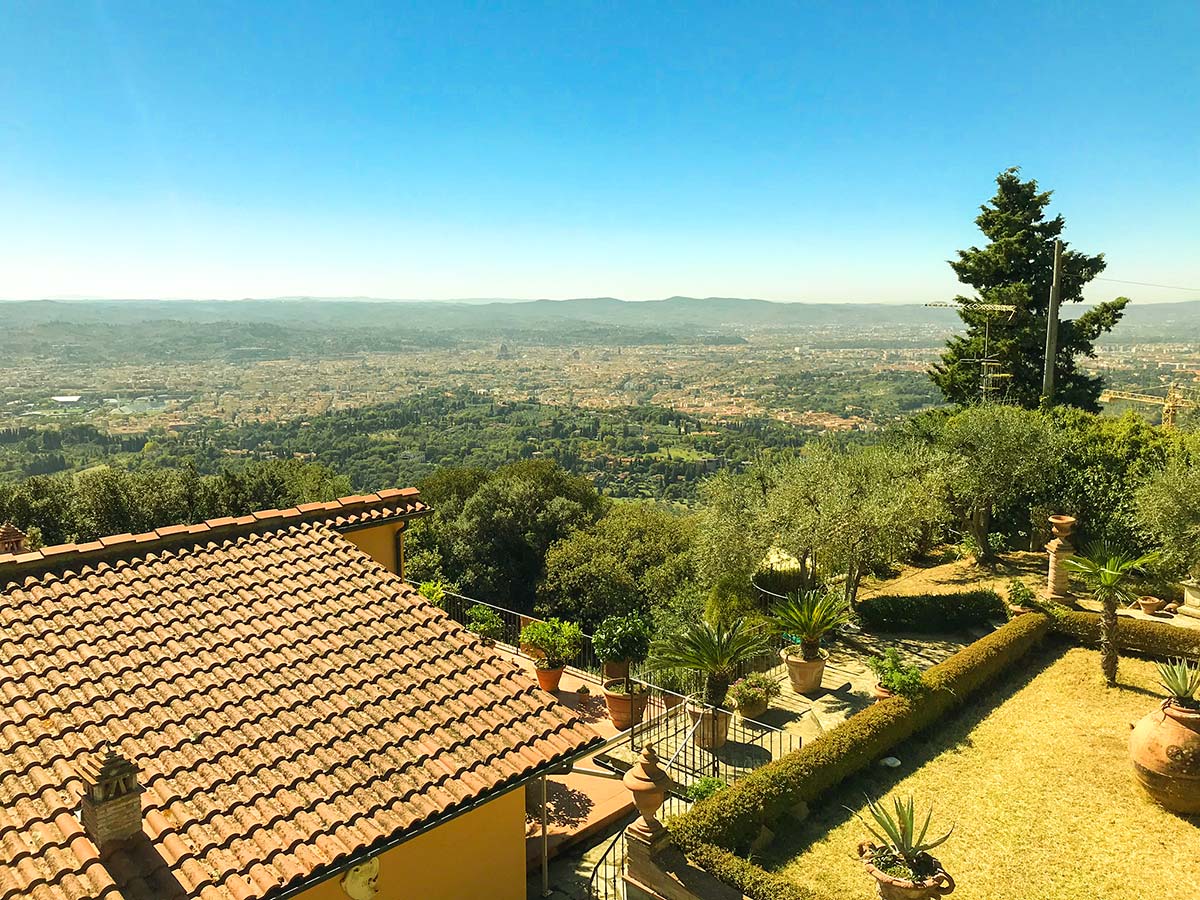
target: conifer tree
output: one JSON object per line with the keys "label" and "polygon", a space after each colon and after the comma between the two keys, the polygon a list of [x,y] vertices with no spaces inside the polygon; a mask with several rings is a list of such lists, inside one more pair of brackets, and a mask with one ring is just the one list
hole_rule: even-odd
{"label": "conifer tree", "polygon": [[[1061,239],[1065,222],[1061,215],[1049,218],[1044,214],[1052,192],[1039,190],[1036,180],[1022,181],[1016,166],[998,174],[996,195],[983,207],[975,222],[988,240],[987,245],[958,251],[958,260],[949,262],[961,282],[975,289],[976,297],[955,297],[967,333],[953,336],[929,375],[948,401],[963,404],[978,402],[982,396],[980,359],[985,356],[985,325],[987,330],[986,355],[999,360],[999,371],[1009,376],[997,382],[997,397],[1034,409],[1041,403],[1045,341],[1055,239]],[[1072,319],[1061,311],[1056,359],[1054,402],[1096,411],[1101,381],[1077,370],[1077,357],[1094,355],[1094,341],[1117,324],[1129,299],[1122,297],[1095,306]],[[1068,248],[1064,241],[1060,290],[1061,309],[1082,301],[1083,287],[1105,269],[1103,254],[1092,256]],[[978,303],[1015,306],[1013,314],[971,308]]]}

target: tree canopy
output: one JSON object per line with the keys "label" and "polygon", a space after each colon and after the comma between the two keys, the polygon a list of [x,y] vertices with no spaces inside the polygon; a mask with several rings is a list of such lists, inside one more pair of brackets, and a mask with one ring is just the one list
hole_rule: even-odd
{"label": "tree canopy", "polygon": [[[960,317],[967,327],[965,333],[952,337],[930,375],[948,401],[965,405],[981,399],[981,360],[986,356],[996,359],[1006,377],[999,390],[1005,400],[1036,409],[1042,401],[1043,365],[1055,239],[1061,239],[1066,222],[1061,214],[1047,219],[1046,210],[1053,192],[1040,190],[1036,180],[1023,181],[1015,167],[998,174],[996,193],[974,220],[989,243],[958,251],[958,259],[949,263],[962,283],[975,290],[975,297],[956,296]],[[1094,341],[1117,324],[1129,299],[1122,297],[1097,305],[1074,318],[1060,318],[1055,365],[1055,402],[1097,411],[1101,381],[1077,370],[1077,357],[1094,355]],[[1064,241],[1060,295],[1062,307],[1083,301],[1083,287],[1105,269],[1103,254],[1090,255],[1068,248]],[[976,309],[981,303],[1016,307],[1012,313]]]}

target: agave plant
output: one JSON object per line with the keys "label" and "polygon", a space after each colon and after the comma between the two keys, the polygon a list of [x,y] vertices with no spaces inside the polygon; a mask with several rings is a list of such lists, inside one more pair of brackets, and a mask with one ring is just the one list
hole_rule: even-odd
{"label": "agave plant", "polygon": [[649,671],[684,669],[700,672],[705,680],[703,703],[717,708],[724,704],[730,684],[736,676],[738,665],[766,651],[767,644],[762,634],[740,619],[728,625],[721,623],[714,625],[704,621],[687,623],[679,632],[652,644],[647,664]]}
{"label": "agave plant", "polygon": [[906,867],[913,876],[917,877],[932,874],[928,852],[946,841],[953,833],[954,827],[937,839],[927,841],[926,837],[932,816],[932,805],[927,812],[918,832],[914,801],[911,795],[906,801],[897,797],[893,799],[894,814],[882,804],[866,796],[868,809],[878,828],[872,825],[856,812],[855,814],[880,843],[877,851]]}
{"label": "agave plant", "polygon": [[1200,664],[1193,664],[1183,657],[1157,663],[1161,684],[1167,692],[1170,699],[1178,705],[1186,707],[1195,707],[1197,703],[1195,696],[1200,690]]}
{"label": "agave plant", "polygon": [[1102,670],[1109,685],[1115,684],[1118,665],[1118,650],[1116,636],[1118,607],[1132,603],[1136,599],[1131,584],[1133,576],[1152,564],[1158,557],[1157,552],[1135,557],[1102,543],[1089,546],[1085,554],[1065,560],[1067,568],[1081,575],[1103,607],[1101,619],[1101,640]]}
{"label": "agave plant", "polygon": [[841,595],[816,591],[790,593],[786,600],[780,602],[772,609],[772,619],[778,630],[799,640],[803,659],[807,661],[820,659],[820,641],[825,634],[849,622],[851,614],[849,605]]}

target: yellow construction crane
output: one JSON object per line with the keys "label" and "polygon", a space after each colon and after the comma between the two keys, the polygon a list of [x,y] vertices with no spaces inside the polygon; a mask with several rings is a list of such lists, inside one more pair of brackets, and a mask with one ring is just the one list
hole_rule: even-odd
{"label": "yellow construction crane", "polygon": [[1167,396],[1160,396],[1126,391],[1104,390],[1100,396],[1101,402],[1124,401],[1157,405],[1162,407],[1162,426],[1167,429],[1175,428],[1179,411],[1186,408],[1200,408],[1200,401],[1185,396],[1176,383],[1168,385]]}

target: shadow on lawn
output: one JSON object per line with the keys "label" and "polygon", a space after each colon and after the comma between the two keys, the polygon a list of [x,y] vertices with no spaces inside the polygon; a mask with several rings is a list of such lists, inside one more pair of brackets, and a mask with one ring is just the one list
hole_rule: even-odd
{"label": "shadow on lawn", "polygon": [[[971,748],[973,744],[970,736],[971,730],[1012,695],[1024,687],[1065,654],[1067,647],[1056,642],[1045,644],[1031,652],[1025,664],[1004,674],[994,685],[970,697],[966,705],[893,750],[903,764],[893,770],[874,762],[865,770],[850,777],[817,800],[818,806],[801,822],[778,828],[778,836],[765,852],[763,862],[769,868],[782,864],[802,854],[826,833],[854,818],[866,795],[877,798],[890,793],[899,782],[942,754]],[[855,810],[847,809],[844,804],[853,804]]]}

